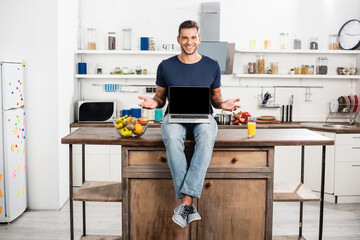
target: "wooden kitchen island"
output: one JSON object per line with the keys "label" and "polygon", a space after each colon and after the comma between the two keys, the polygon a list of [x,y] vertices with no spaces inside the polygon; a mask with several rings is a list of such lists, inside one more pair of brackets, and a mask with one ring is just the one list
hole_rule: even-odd
{"label": "wooden kitchen island", "polygon": [[[161,132],[159,128],[149,128],[145,134],[139,138],[121,139],[113,128],[80,128],[62,139],[62,144],[69,144],[69,157],[70,169],[69,173],[70,205],[70,237],[74,240],[73,213],[73,201],[83,201],[83,235],[81,239],[99,239],[166,240],[171,239],[232,240],[243,239],[247,240],[274,239],[303,239],[302,232],[303,201],[320,201],[319,239],[322,239],[324,184],[325,170],[325,155],[326,145],[333,145],[335,141],[306,129],[258,129],[255,138],[247,139],[247,129],[219,129],[210,165],[208,169],[201,198],[194,201],[203,220],[194,222],[183,229],[171,221],[174,209],[180,202],[176,200],[173,184],[167,162],[165,148],[161,139]],[[122,182],[101,182],[85,181],[85,145],[122,145]],[[86,235],[86,201],[117,202],[122,202],[122,236],[96,236]],[[302,166],[301,178],[298,183],[286,183],[273,186],[274,164],[274,146],[302,146]],[[300,201],[299,233],[294,236],[272,237],[272,231],[273,201]],[[323,146],[322,156],[321,183],[321,193],[319,197],[304,185],[304,147],[318,145]],[[82,174],[83,186],[73,195],[72,175],[73,167],[72,150],[73,144],[82,144]],[[189,162],[195,145],[194,140],[185,140],[185,153]]]}

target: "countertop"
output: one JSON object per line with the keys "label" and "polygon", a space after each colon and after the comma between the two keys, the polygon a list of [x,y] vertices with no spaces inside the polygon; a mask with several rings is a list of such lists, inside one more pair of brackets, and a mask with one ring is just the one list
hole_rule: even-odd
{"label": "countertop", "polygon": [[[247,138],[247,129],[219,129],[215,143],[215,147],[255,147],[278,146],[315,145],[334,145],[334,140],[328,138],[307,129],[290,129],[257,129],[256,136],[255,138]],[[139,146],[164,146],[161,137],[161,130],[158,128],[148,128],[145,134],[140,137],[134,138],[121,138],[113,128],[87,127],[89,128],[80,128],[67,136],[61,139],[62,144],[85,144],[108,145]],[[186,140],[184,145],[191,146],[195,144],[194,140]]]}
{"label": "countertop", "polygon": [[[287,129],[304,128],[317,131],[331,132],[339,134],[341,133],[343,134],[360,133],[360,124],[355,124],[353,128],[349,128],[339,129],[335,128],[325,127],[322,125],[331,124],[349,124],[345,122],[333,122],[335,123],[325,122],[285,122],[283,123],[257,123],[257,129]],[[114,126],[112,122],[100,123],[83,123],[75,122],[70,125],[71,128],[88,127],[102,127],[113,128]],[[218,129],[245,129],[248,127],[245,125],[218,125]],[[159,123],[149,122],[149,128],[160,128],[161,124]]]}

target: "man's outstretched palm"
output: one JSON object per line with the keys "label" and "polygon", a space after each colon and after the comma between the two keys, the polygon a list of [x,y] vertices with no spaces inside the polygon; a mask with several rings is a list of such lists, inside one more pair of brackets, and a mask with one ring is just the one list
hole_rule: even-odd
{"label": "man's outstretched palm", "polygon": [[158,105],[158,104],[153,98],[149,97],[139,96],[138,98],[143,100],[145,101],[139,104],[138,105],[143,108],[148,109],[155,109]]}
{"label": "man's outstretched palm", "polygon": [[236,110],[241,107],[239,105],[235,105],[235,103],[240,101],[240,99],[238,98],[236,99],[231,99],[227,100],[220,105],[221,109],[228,111],[234,111]]}

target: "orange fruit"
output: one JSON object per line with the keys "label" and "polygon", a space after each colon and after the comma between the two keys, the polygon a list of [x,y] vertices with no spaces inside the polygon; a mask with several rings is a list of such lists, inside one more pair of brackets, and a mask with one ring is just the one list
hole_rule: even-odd
{"label": "orange fruit", "polygon": [[139,134],[143,133],[143,127],[140,123],[136,123],[134,126],[133,132],[138,135],[141,135]]}

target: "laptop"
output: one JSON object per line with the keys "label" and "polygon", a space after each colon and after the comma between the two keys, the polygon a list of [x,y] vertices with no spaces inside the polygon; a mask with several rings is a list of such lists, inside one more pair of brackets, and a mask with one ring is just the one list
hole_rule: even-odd
{"label": "laptop", "polygon": [[210,123],[211,105],[211,94],[210,87],[186,87],[170,86],[168,95],[169,101],[169,123]]}

